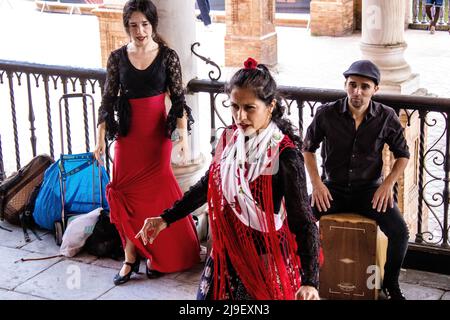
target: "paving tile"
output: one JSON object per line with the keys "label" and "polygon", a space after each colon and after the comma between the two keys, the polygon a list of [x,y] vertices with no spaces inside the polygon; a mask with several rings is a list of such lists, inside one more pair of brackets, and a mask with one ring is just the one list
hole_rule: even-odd
{"label": "paving tile", "polygon": [[442,290],[431,288],[426,287],[418,285],[405,283],[401,283],[400,285],[402,289],[407,300],[440,300],[444,293],[444,291]]}
{"label": "paving tile", "polygon": [[[7,230],[0,229],[0,242],[2,246],[13,248],[21,248],[26,245],[30,244],[33,242],[38,241],[35,236],[31,231],[28,232],[30,237],[31,242],[29,243],[25,242],[25,240],[22,229],[18,226],[12,225],[5,221],[0,221],[0,225],[4,227],[13,231],[14,232],[5,231]],[[41,229],[35,230],[41,238],[50,232],[49,231]]]}
{"label": "paving tile", "polygon": [[7,300],[43,300],[43,298],[30,295],[26,294],[18,293],[18,292],[0,289],[0,301]]}
{"label": "paving tile", "polygon": [[42,297],[49,299],[66,300],[77,300],[81,299],[86,300],[90,300],[95,299],[111,289],[114,285],[112,281],[115,271],[110,269],[69,260],[65,260],[59,262],[30,280],[17,287],[15,291]]}
{"label": "paving tile", "polygon": [[448,275],[432,273],[418,270],[413,270],[409,269],[409,270],[402,271],[400,277],[400,281],[403,282],[413,284],[420,284],[418,285],[449,291],[450,291],[450,276]]}
{"label": "paving tile", "polygon": [[37,240],[37,239],[28,244],[24,245],[21,249],[29,251],[43,254],[48,255],[59,255],[60,253],[60,247],[56,244],[55,240],[54,235],[49,233],[49,234],[44,235],[41,240]]}
{"label": "paving tile", "polygon": [[450,292],[446,292],[442,297],[441,300],[450,300]]}
{"label": "paving tile", "polygon": [[44,256],[41,254],[31,253],[27,251],[9,248],[7,247],[0,247],[1,252],[0,267],[0,288],[7,289],[13,289],[22,283],[42,272],[60,260],[60,258],[46,260],[21,262],[21,258],[38,258]]}
{"label": "paving tile", "polygon": [[[92,262],[92,265],[101,266],[107,268],[113,269],[117,271],[122,267],[123,263],[123,261],[121,260],[119,261],[108,258],[99,258]],[[145,267],[146,266],[141,263],[140,269],[143,270],[144,270]]]}
{"label": "paving tile", "polygon": [[138,300],[196,300],[197,285],[188,285],[184,283],[163,277],[156,279],[149,280],[145,276],[137,278],[131,280],[125,284],[116,287],[109,291],[99,298],[101,300],[117,300],[121,299]]}
{"label": "paving tile", "polygon": [[81,252],[74,256],[74,257],[67,258],[65,259],[69,260],[90,264],[97,260],[98,258],[95,256],[93,256],[84,251],[81,251]]}
{"label": "paving tile", "polygon": [[188,284],[195,285],[199,286],[198,285],[202,271],[203,271],[204,263],[199,263],[189,270],[182,272],[177,273],[177,274],[174,278],[175,280],[183,282]]}

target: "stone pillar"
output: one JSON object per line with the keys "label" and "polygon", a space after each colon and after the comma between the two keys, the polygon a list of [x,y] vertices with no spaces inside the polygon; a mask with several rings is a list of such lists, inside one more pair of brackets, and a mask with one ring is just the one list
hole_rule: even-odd
{"label": "stone pillar", "polygon": [[360,47],[364,58],[372,61],[380,68],[381,74],[381,79],[380,88],[382,93],[411,94],[419,89],[419,76],[412,73],[409,65],[404,58],[404,52],[407,46],[404,37],[404,24],[405,20],[406,4],[405,0],[364,0],[362,3],[362,38]]}
{"label": "stone pillar", "polygon": [[[194,1],[162,0],[152,0],[157,7],[159,20],[158,31],[167,44],[176,51],[180,59],[183,75],[183,85],[186,86],[189,81],[197,76],[197,58],[191,52],[191,46],[196,40],[195,17],[195,5]],[[201,159],[199,151],[199,137],[197,128],[199,115],[198,100],[197,95],[186,95],[187,104],[192,108],[194,119],[198,120],[194,125],[190,139],[191,150],[193,162]]]}
{"label": "stone pillar", "polygon": [[312,0],[310,4],[310,25],[311,35],[318,36],[342,36],[353,32],[354,24],[354,0]]}
{"label": "stone pillar", "polygon": [[[159,19],[158,32],[168,45],[176,51],[180,59],[183,74],[183,85],[186,86],[189,81],[197,76],[197,59],[191,52],[191,46],[196,40],[195,17],[195,1],[165,0],[152,0],[158,9],[158,15]],[[183,166],[172,162],[172,167],[177,180],[183,192],[187,191],[189,187],[196,183],[205,172],[205,157],[200,153],[199,143],[200,145],[199,128],[199,107],[197,95],[186,95],[186,102],[192,109],[195,122],[189,139],[189,143],[191,150],[191,163]],[[206,204],[195,211],[194,214],[197,221],[197,230],[200,240],[205,240],[207,227],[207,213]],[[177,152],[177,146],[174,145],[173,153]],[[170,100],[167,99],[167,105],[170,105]]]}
{"label": "stone pillar", "polygon": [[[407,46],[404,37],[405,20],[407,1],[403,0],[363,0],[362,5],[362,31],[361,50],[364,58],[373,61],[381,70],[380,93],[411,94],[419,90],[419,76],[412,73],[409,65],[404,58],[404,52]],[[410,120],[411,125],[407,126],[407,116],[401,111],[400,120],[405,129],[405,135],[410,151],[411,157],[407,167],[398,182],[398,204],[409,228],[411,237],[415,237],[418,201],[417,200],[418,186],[417,182],[418,172],[418,146],[419,120],[416,112]],[[394,158],[386,146],[383,157],[385,174],[388,174],[394,162]]]}
{"label": "stone pillar", "polygon": [[243,62],[249,57],[255,58],[258,62],[273,66],[277,63],[277,35],[275,29],[274,19],[275,13],[275,0],[225,0],[226,16],[225,56],[225,66],[242,66]]}
{"label": "stone pillar", "polygon": [[409,24],[413,22],[413,0],[405,0],[406,5],[405,8],[405,24],[404,28],[407,29],[409,25]]}

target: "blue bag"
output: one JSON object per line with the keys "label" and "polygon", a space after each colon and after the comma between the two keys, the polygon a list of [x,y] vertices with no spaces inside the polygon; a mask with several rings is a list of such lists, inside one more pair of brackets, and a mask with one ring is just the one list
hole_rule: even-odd
{"label": "blue bag", "polygon": [[105,168],[103,166],[99,166],[92,153],[84,153],[80,154],[61,155],[60,159],[49,167],[44,174],[44,179],[34,208],[33,217],[36,223],[41,227],[50,230],[54,230],[56,221],[62,221],[65,225],[64,218],[71,215],[83,214],[90,212],[95,209],[101,207],[106,210],[110,210],[105,195],[106,186],[109,181]]}

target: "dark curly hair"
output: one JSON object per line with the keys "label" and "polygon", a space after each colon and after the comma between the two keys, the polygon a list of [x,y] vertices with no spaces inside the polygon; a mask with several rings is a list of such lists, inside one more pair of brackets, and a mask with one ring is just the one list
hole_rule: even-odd
{"label": "dark curly hair", "polygon": [[295,128],[289,119],[283,117],[286,108],[282,103],[283,99],[277,89],[277,85],[268,68],[263,64],[259,64],[254,68],[243,68],[239,70],[234,74],[229,82],[225,86],[225,93],[230,94],[234,87],[251,89],[257,98],[264,102],[267,106],[271,104],[274,99],[276,102],[272,114],[272,120],[284,134],[288,136],[294,143],[298,149],[298,151],[302,151],[302,141],[300,137],[295,134]]}
{"label": "dark curly hair", "polygon": [[153,32],[152,37],[154,41],[160,45],[166,45],[165,41],[162,38],[157,31],[158,22],[158,18],[157,9],[153,2],[149,0],[128,0],[124,6],[123,11],[123,24],[128,35],[129,35],[129,22],[131,15],[135,12],[142,12],[150,23],[152,27]]}

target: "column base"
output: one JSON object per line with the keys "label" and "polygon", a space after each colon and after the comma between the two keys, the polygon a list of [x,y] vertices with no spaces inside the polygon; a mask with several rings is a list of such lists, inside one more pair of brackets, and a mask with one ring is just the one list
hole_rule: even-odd
{"label": "column base", "polygon": [[[200,156],[192,161],[190,164],[182,166],[172,164],[172,168],[175,176],[183,192],[185,192],[193,185],[203,176],[205,172],[204,168],[205,162],[205,157],[202,153]],[[207,204],[205,204],[193,212],[192,212],[195,223],[198,236],[199,240],[202,241],[206,240],[208,233],[208,209]]]}
{"label": "column base", "polygon": [[203,170],[205,162],[205,156],[201,153],[198,158],[192,160],[189,164],[185,165],[180,165],[172,164],[172,169],[177,180],[179,185],[183,192],[185,192],[193,185],[199,180],[204,173]]}
{"label": "column base", "polygon": [[400,82],[385,81],[381,81],[380,86],[380,92],[390,94],[395,94],[410,95],[417,92],[419,90],[420,82],[420,74],[412,74],[407,80]]}
{"label": "column base", "polygon": [[411,74],[411,68],[404,58],[404,52],[407,48],[407,44],[403,43],[392,45],[382,45],[368,44],[362,42],[360,46],[364,59],[370,60],[377,65],[380,70],[381,76],[380,88],[382,93],[391,93],[410,94],[419,89],[419,74]]}
{"label": "column base", "polygon": [[236,67],[242,67],[244,62],[249,56],[255,59],[260,63],[272,66],[277,65],[277,34],[275,32],[262,36],[256,37],[252,36],[248,36],[226,35],[225,40],[225,66]]}

